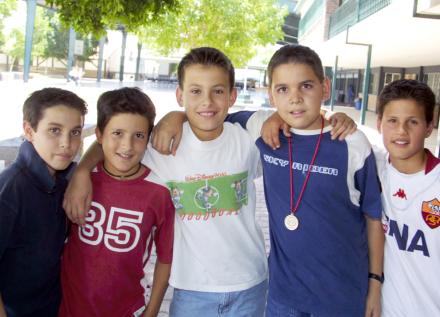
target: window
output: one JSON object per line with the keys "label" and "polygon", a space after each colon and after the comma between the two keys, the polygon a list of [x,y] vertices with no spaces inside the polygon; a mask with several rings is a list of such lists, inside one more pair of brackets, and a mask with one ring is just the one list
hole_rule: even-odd
{"label": "window", "polygon": [[423,80],[433,91],[436,96],[437,103],[438,102],[440,102],[440,72],[434,72],[432,73],[425,73],[424,76],[424,80]]}
{"label": "window", "polygon": [[385,86],[394,81],[397,80],[401,79],[401,74],[399,73],[385,73],[385,75],[384,86]]}

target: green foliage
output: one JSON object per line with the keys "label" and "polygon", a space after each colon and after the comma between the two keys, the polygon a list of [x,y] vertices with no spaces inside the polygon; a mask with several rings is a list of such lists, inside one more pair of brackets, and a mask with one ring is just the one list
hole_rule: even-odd
{"label": "green foliage", "polygon": [[244,66],[256,53],[255,47],[273,43],[283,38],[282,27],[287,10],[278,6],[276,0],[181,0],[181,10],[177,12],[165,12],[156,21],[141,28],[136,33],[143,42],[153,47],[161,53],[167,55],[173,51],[181,48],[188,50],[195,47],[210,46],[220,49],[231,59],[236,67]]}
{"label": "green foliage", "polygon": [[[50,28],[48,19],[44,14],[44,9],[38,6],[36,13],[34,30],[32,44],[32,57],[43,57],[45,49],[47,46],[47,41],[48,33]],[[10,33],[5,36],[4,52],[15,59],[22,59],[24,55],[25,37],[25,28],[17,28],[12,29]]]}
{"label": "green foliage", "polygon": [[40,7],[37,7],[34,28],[32,46],[32,57],[44,57],[45,48],[47,47],[48,43],[48,35],[50,31],[50,27],[49,20],[45,12],[46,10]]}
{"label": "green foliage", "polygon": [[[44,56],[47,58],[53,57],[61,61],[66,60],[68,55],[69,35],[69,29],[64,26],[59,20],[59,15],[51,11],[47,11],[46,14],[48,21],[49,19],[50,30],[47,36],[47,45],[45,49]],[[79,60],[84,62],[86,61],[90,61],[92,56],[97,53],[99,43],[99,39],[90,35],[86,36],[76,33],[76,39],[84,41],[84,51],[82,55],[75,57]]]}
{"label": "green foliage", "polygon": [[71,25],[76,31],[85,34],[92,33],[99,37],[105,34],[105,29],[115,29],[120,25],[124,25],[128,31],[132,31],[144,24],[155,20],[159,14],[176,9],[178,4],[178,0],[46,0],[46,4],[57,8],[61,19],[67,27]]}
{"label": "green foliage", "polygon": [[4,51],[2,49],[5,44],[6,39],[3,31],[4,27],[4,22],[3,24],[4,19],[10,16],[12,11],[16,9],[17,4],[16,0],[2,0],[4,1],[0,1],[0,51]]}
{"label": "green foliage", "polygon": [[16,28],[12,29],[7,38],[4,45],[3,51],[8,55],[12,57],[13,57],[14,61],[19,59],[23,57],[25,41],[24,34],[21,28]]}

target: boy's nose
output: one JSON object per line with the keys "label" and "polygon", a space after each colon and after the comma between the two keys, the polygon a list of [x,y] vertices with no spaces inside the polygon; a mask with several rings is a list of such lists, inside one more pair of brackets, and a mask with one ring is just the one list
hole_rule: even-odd
{"label": "boy's nose", "polygon": [[397,126],[397,130],[399,134],[406,134],[408,130],[408,127],[406,123],[402,123]]}
{"label": "boy's nose", "polygon": [[205,106],[210,106],[212,103],[212,96],[208,93],[204,95],[202,105]]}
{"label": "boy's nose", "polygon": [[294,90],[293,90],[290,95],[289,98],[289,103],[293,105],[298,104],[300,104],[302,102],[302,98],[298,91]]}
{"label": "boy's nose", "polygon": [[133,142],[132,138],[127,136],[128,137],[123,138],[122,143],[122,145],[121,143],[123,149],[126,150],[130,150],[132,148]]}
{"label": "boy's nose", "polygon": [[60,147],[64,149],[65,148],[70,148],[71,140],[70,136],[69,135],[65,135],[61,137],[60,143]]}
{"label": "boy's nose", "polygon": [[302,99],[298,97],[292,97],[291,99],[290,97],[289,103],[292,105],[300,104],[302,101]]}

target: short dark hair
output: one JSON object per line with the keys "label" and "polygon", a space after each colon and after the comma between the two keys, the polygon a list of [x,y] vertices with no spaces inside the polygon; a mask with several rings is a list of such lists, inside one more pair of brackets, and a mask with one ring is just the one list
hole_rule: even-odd
{"label": "short dark hair", "polygon": [[272,83],[273,73],[275,68],[282,64],[295,63],[308,65],[313,71],[321,83],[324,81],[324,75],[322,63],[320,58],[317,53],[308,47],[300,45],[289,44],[282,47],[276,51],[270,60],[268,65],[268,69],[269,87]]}
{"label": "short dark hair", "polygon": [[409,79],[400,79],[392,82],[384,87],[380,93],[378,98],[377,105],[378,116],[380,120],[388,103],[395,100],[404,99],[411,99],[424,109],[426,121],[428,124],[432,122],[435,103],[435,95],[428,85],[420,81]]}
{"label": "short dark hair", "polygon": [[149,129],[149,135],[153,127],[156,114],[154,105],[150,98],[140,89],[136,87],[125,87],[105,92],[100,96],[97,102],[97,126],[100,131],[103,132],[106,126],[112,117],[118,114],[124,113],[139,114],[148,119]]}
{"label": "short dark hair", "polygon": [[84,116],[87,112],[87,103],[73,92],[63,89],[50,87],[35,91],[26,99],[23,105],[23,120],[29,122],[32,128],[36,131],[39,123],[43,116],[44,111],[49,108],[62,105],[79,111]]}
{"label": "short dark hair", "polygon": [[221,68],[226,71],[229,77],[229,87],[231,91],[235,84],[235,73],[233,65],[229,58],[223,53],[219,50],[215,48],[209,47],[200,47],[193,49],[183,57],[178,66],[177,75],[178,73],[178,83],[180,88],[183,89],[184,74],[187,67],[191,65],[197,64],[209,66],[216,66]]}

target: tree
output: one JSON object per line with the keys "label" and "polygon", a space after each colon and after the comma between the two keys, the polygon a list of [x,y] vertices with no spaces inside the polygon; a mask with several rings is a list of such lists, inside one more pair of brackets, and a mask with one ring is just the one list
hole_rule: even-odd
{"label": "tree", "polygon": [[[48,34],[50,30],[49,20],[45,14],[45,9],[38,7],[37,8],[35,19],[35,23],[32,42],[32,58],[45,57],[45,53],[48,43]],[[12,57],[11,70],[14,65],[17,65],[18,61],[23,58],[24,54],[25,40],[25,27],[15,27],[5,37],[5,42],[3,50],[8,56]]]}
{"label": "tree", "polygon": [[71,26],[78,32],[85,34],[91,33],[98,37],[105,35],[106,29],[116,29],[118,25],[124,25],[127,30],[131,31],[146,23],[153,21],[162,13],[174,10],[178,7],[178,0],[77,0],[46,0],[46,4],[55,7],[60,14],[60,18],[67,26]]}
{"label": "tree", "polygon": [[[68,55],[69,29],[61,23],[60,24],[59,15],[55,12],[49,10],[45,13],[49,21],[50,29],[47,39],[48,44],[45,49],[44,56],[47,58],[55,58],[60,61],[64,63]],[[91,35],[84,36],[78,33],[76,38],[84,41],[84,51],[82,55],[77,56],[77,59],[84,62],[87,61],[91,61],[91,57],[97,53],[99,43],[99,39]]]}
{"label": "tree", "polygon": [[24,53],[24,45],[25,41],[24,38],[24,34],[21,28],[13,28],[6,38],[4,47],[2,48],[7,55],[12,57],[12,61],[10,67],[10,71],[14,70],[13,69],[14,65],[17,65],[19,59],[23,57]]}
{"label": "tree", "polygon": [[12,11],[16,9],[17,4],[16,0],[3,0],[5,1],[0,1],[0,51],[3,51],[3,48],[5,44],[5,38],[3,30],[4,28],[4,21],[6,17],[10,16]]}
{"label": "tree", "polygon": [[144,26],[136,32],[141,41],[153,47],[161,53],[167,55],[173,51],[181,48],[188,50],[195,47],[206,46],[213,46],[223,51],[233,62],[235,66],[243,66],[255,55],[257,46],[263,46],[283,38],[282,27],[287,10],[278,6],[276,0],[181,0],[181,9],[177,12],[165,12],[155,22]]}

